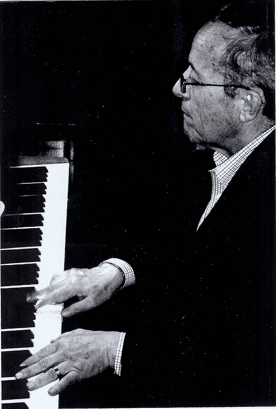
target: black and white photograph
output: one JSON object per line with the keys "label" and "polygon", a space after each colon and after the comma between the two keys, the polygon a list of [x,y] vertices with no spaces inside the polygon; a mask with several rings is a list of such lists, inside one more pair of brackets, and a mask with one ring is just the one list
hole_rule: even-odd
{"label": "black and white photograph", "polygon": [[1,409],[165,408],[240,407],[276,407],[275,172],[275,0],[90,0],[84,1],[0,1],[0,110],[1,318]]}

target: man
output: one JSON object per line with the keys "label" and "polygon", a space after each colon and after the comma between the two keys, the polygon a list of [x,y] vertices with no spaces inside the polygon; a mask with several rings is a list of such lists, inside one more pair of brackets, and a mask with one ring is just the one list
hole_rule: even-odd
{"label": "man", "polygon": [[[110,366],[124,380],[130,391],[128,404],[138,406],[142,400],[147,406],[162,405],[184,406],[203,405],[250,405],[275,404],[274,337],[273,271],[274,261],[274,68],[274,33],[260,13],[256,16],[256,8],[260,7],[257,1],[244,10],[239,5],[226,7],[214,20],[208,22],[195,36],[188,59],[188,67],[173,88],[174,94],[182,100],[184,132],[191,141],[199,147],[214,150],[215,167],[209,171],[212,179],[212,192],[210,202],[197,207],[198,212],[191,223],[191,229],[183,232],[175,241],[160,244],[160,254],[151,273],[140,277],[139,272],[149,268],[134,259],[127,262],[114,258],[105,261],[93,269],[73,269],[53,277],[48,288],[31,296],[30,301],[39,300],[37,308],[49,303],[61,303],[76,296],[81,300],[62,311],[64,318],[88,310],[107,301],[119,289],[136,281],[145,301],[143,311],[150,314],[148,321],[138,325],[140,317],[136,316],[127,333],[79,330],[63,334],[59,338],[23,363],[23,369],[15,375],[18,380],[40,374],[37,378],[27,381],[30,391],[57,379],[60,379],[48,392],[53,395],[58,394],[72,383],[96,375]],[[187,206],[193,203],[193,198],[187,197]]]}

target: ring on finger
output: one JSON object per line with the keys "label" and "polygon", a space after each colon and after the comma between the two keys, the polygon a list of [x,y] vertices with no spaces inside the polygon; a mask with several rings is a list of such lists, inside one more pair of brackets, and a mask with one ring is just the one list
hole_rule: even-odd
{"label": "ring on finger", "polygon": [[58,380],[59,378],[59,381],[62,377],[62,376],[58,367],[55,367],[54,369],[56,373],[57,377]]}

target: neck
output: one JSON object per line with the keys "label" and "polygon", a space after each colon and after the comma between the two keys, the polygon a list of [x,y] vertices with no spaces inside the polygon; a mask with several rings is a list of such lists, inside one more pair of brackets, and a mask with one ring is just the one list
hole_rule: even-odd
{"label": "neck", "polygon": [[219,151],[226,156],[229,157],[233,155],[250,143],[255,139],[274,125],[274,121],[264,118],[266,119],[256,125],[256,122],[252,123],[246,123],[240,130],[235,137],[228,140],[230,142],[224,147],[215,150]]}

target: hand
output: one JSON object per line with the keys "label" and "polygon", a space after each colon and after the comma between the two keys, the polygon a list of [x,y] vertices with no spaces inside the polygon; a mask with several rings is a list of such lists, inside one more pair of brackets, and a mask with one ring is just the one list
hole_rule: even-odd
{"label": "hand", "polygon": [[36,309],[48,304],[60,304],[74,297],[81,299],[62,311],[63,317],[69,317],[81,312],[87,311],[107,301],[112,295],[123,283],[123,277],[121,272],[115,266],[105,263],[97,267],[90,269],[80,269],[74,268],[62,272],[53,276],[48,287],[28,295],[27,302],[37,302]]}
{"label": "hand", "polygon": [[23,362],[20,366],[27,366],[15,375],[16,379],[26,379],[38,375],[35,379],[32,379],[27,382],[27,388],[31,391],[42,387],[59,378],[54,368],[57,367],[61,376],[60,381],[47,391],[52,396],[57,395],[68,386],[83,379],[92,377],[100,373],[108,367],[114,367],[117,348],[120,336],[120,332],[87,331],[89,330],[78,329],[71,332],[65,333],[60,336],[50,344]]}

